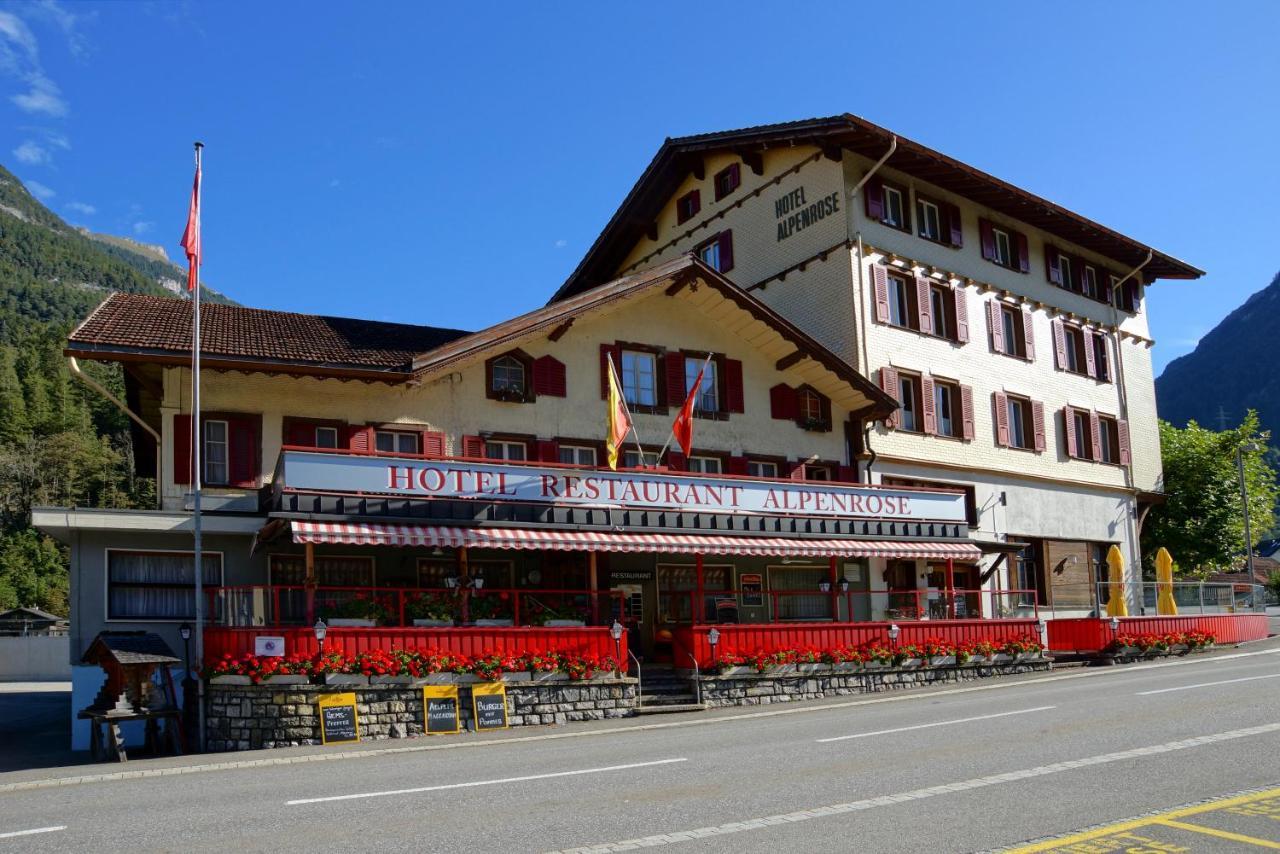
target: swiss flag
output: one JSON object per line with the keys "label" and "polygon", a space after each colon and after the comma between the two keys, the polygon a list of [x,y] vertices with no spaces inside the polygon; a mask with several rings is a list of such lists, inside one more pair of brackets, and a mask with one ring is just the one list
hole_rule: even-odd
{"label": "swiss flag", "polygon": [[693,414],[702,382],[705,374],[706,362],[704,362],[673,424],[672,431],[686,458],[691,452],[693,425]]}
{"label": "swiss flag", "polygon": [[192,193],[189,206],[189,213],[185,230],[180,243],[184,250],[189,263],[188,290],[194,292],[198,286],[199,269],[201,262],[200,194],[201,182],[201,168],[198,160],[197,162]]}

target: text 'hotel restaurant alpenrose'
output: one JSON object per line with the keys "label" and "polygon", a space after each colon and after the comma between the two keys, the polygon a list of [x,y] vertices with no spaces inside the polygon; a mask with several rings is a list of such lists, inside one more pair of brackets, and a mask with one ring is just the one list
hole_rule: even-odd
{"label": "text 'hotel restaurant alpenrose'", "polygon": [[[758,647],[776,627],[929,621],[999,631],[1043,616],[1097,616],[1107,549],[1117,544],[1136,579],[1141,525],[1162,484],[1145,290],[1159,279],[1196,279],[1202,271],[951,158],[850,115],[667,140],[573,273],[543,308],[476,332],[213,305],[204,307],[201,424],[191,425],[191,305],[185,301],[114,293],[69,336],[68,356],[123,364],[127,395],[138,474],[158,479],[158,510],[37,509],[35,524],[71,547],[73,708],[89,704],[103,677],[79,658],[100,630],[148,629],[181,650],[177,627],[194,616],[190,436],[200,437],[205,505],[206,660],[253,650],[256,634],[308,644],[318,608],[390,595],[374,626],[332,632],[446,645],[450,628],[416,628],[393,597],[470,582],[469,621],[499,633],[553,622],[578,635],[624,624],[629,650],[647,662],[685,663],[691,629],[750,630]],[[613,360],[643,446],[630,439],[616,472],[603,459],[608,363]],[[697,405],[691,454],[661,446],[707,354],[712,354]]]}

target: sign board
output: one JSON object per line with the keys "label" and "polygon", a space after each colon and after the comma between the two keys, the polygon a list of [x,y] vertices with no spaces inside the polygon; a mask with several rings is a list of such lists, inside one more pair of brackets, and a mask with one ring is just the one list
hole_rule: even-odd
{"label": "sign board", "polygon": [[261,657],[279,657],[285,655],[285,638],[281,636],[255,636],[255,655]]}
{"label": "sign board", "polygon": [[932,521],[962,523],[967,521],[964,492],[847,485],[824,482],[784,481],[685,476],[663,472],[582,469],[294,451],[284,451],[281,458],[283,487],[294,490],[398,495],[436,499],[474,499],[578,506],[684,510],[693,512],[812,516],[893,521]]}
{"label": "sign board", "polygon": [[476,730],[504,729],[508,727],[505,684],[500,682],[478,683],[472,687],[473,707]]}
{"label": "sign board", "polygon": [[759,607],[764,605],[762,575],[758,573],[744,573],[739,575],[739,585],[741,597],[741,606],[746,607]]}
{"label": "sign board", "polygon": [[424,720],[424,730],[426,734],[459,733],[461,728],[460,720],[458,687],[454,686],[423,686]]}
{"label": "sign board", "polygon": [[321,727],[321,739],[323,744],[338,744],[360,741],[358,715],[355,693],[348,692],[321,696],[318,702]]}

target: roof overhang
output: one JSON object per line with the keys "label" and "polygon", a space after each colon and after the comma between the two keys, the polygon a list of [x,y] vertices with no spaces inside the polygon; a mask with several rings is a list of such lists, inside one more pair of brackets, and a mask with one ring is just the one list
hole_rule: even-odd
{"label": "roof overhang", "polygon": [[[159,533],[193,534],[192,513],[161,511],[42,507],[32,508],[32,526],[64,543],[68,543],[72,532],[98,531],[105,532]],[[202,517],[202,533],[216,535],[254,535],[263,527],[264,517],[260,515],[237,515],[205,513]]]}
{"label": "roof overhang", "polygon": [[898,145],[886,166],[907,173],[1131,268],[1141,263],[1150,251],[1153,258],[1143,271],[1144,279],[1194,279],[1204,275],[1203,271],[1036,195],[857,116],[847,113],[837,116],[667,139],[570,277],[551,299],[555,302],[611,278],[682,181],[706,153],[723,150],[754,156],[773,147],[813,145],[833,154],[845,149],[878,160],[896,137]]}
{"label": "roof overhang", "polygon": [[[372,369],[364,367],[284,360],[240,358],[202,352],[201,363],[203,369],[282,374],[293,376],[308,376],[377,382],[402,383],[412,379],[413,374],[406,371]],[[192,353],[146,348],[130,348],[87,344],[70,340],[64,350],[64,355],[93,361],[152,364],[177,367],[190,367]]]}

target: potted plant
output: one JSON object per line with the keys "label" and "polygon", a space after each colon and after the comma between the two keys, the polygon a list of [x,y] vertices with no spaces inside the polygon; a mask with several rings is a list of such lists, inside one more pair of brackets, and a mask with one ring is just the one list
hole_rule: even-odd
{"label": "potted plant", "polygon": [[796,672],[806,675],[812,675],[828,669],[822,658],[822,653],[815,649],[808,649],[796,652],[794,662]]}
{"label": "potted plant", "polygon": [[331,627],[372,627],[389,621],[390,615],[388,609],[376,599],[362,593],[356,593],[354,597],[340,602],[329,601],[320,607],[319,616]]}
{"label": "potted plant", "polygon": [[723,677],[745,676],[756,672],[754,667],[750,666],[747,657],[733,652],[722,652],[717,655],[715,665],[719,674]]}
{"label": "potted plant", "polygon": [[926,666],[935,667],[952,665],[956,663],[956,656],[954,647],[942,639],[936,638],[929,638],[922,643],[921,648]]}
{"label": "potted plant", "polygon": [[903,669],[913,669],[919,667],[924,660],[925,656],[923,649],[914,643],[906,643],[898,646],[893,655],[893,666]]}
{"label": "potted plant", "polygon": [[509,595],[504,592],[487,594],[478,591],[471,594],[468,604],[468,611],[470,619],[473,625],[478,626],[501,627],[513,625],[513,620],[510,616]]}
{"label": "potted plant", "polygon": [[530,624],[553,628],[562,627],[586,627],[586,615],[585,610],[570,603],[558,607],[538,602]]}
{"label": "potted plant", "polygon": [[1108,650],[1113,657],[1124,658],[1137,657],[1140,653],[1137,638],[1131,635],[1125,634],[1121,634],[1116,637],[1109,646]]}
{"label": "potted plant", "polygon": [[863,668],[867,670],[882,670],[892,665],[894,658],[894,653],[887,647],[875,641],[863,647],[862,652]]}
{"label": "potted plant", "polygon": [[554,652],[533,652],[525,655],[521,665],[524,670],[528,671],[535,682],[549,682],[564,681],[569,678],[561,669],[561,658],[559,654]]}
{"label": "potted plant", "polygon": [[405,616],[410,619],[415,627],[453,627],[455,618],[455,599],[447,593],[419,593],[405,603]]}

